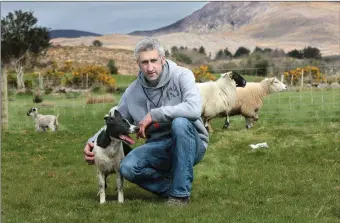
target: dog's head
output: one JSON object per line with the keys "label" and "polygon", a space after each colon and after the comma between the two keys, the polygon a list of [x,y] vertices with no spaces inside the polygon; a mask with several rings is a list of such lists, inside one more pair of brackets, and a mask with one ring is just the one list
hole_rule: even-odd
{"label": "dog's head", "polygon": [[236,87],[245,87],[246,85],[246,81],[241,75],[234,71],[232,71],[230,75],[230,78],[234,80],[236,84]]}
{"label": "dog's head", "polygon": [[113,115],[114,113],[114,117],[110,112],[111,115],[107,115],[104,117],[106,125],[106,133],[112,138],[120,139],[121,140],[129,144],[133,144],[135,143],[133,139],[128,135],[139,131],[139,129],[137,126],[130,124],[128,120],[124,119],[118,110],[114,110]]}
{"label": "dog's head", "polygon": [[27,116],[33,116],[38,113],[38,109],[34,107],[32,108],[27,112]]}

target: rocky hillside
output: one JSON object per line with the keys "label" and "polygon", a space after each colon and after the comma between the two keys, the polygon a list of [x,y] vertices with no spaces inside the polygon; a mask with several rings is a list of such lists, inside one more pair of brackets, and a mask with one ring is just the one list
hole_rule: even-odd
{"label": "rocky hillside", "polygon": [[133,50],[137,42],[146,35],[151,35],[156,36],[168,50],[173,46],[185,46],[189,48],[204,46],[208,55],[210,52],[213,58],[217,51],[228,47],[233,54],[239,46],[243,46],[252,50],[257,46],[261,47],[280,48],[287,52],[294,49],[302,49],[307,46],[310,46],[319,48],[323,56],[334,55],[340,55],[339,49],[340,41],[340,2],[210,2],[199,10],[173,24],[154,30],[149,31],[135,32],[130,35],[114,34],[97,37],[65,38],[57,38],[52,40],[53,44],[73,46],[82,45],[91,45],[93,40],[97,39],[104,43],[102,45],[109,48]]}
{"label": "rocky hillside", "polygon": [[138,69],[135,59],[133,55],[133,51],[120,49],[112,49],[103,47],[73,46],[63,46],[59,47],[54,47],[49,49],[45,57],[42,62],[56,61],[58,65],[62,65],[66,60],[71,60],[75,64],[94,64],[99,65],[106,66],[109,60],[111,59],[115,60],[118,67],[118,73],[125,75],[127,74],[132,75],[137,73]]}

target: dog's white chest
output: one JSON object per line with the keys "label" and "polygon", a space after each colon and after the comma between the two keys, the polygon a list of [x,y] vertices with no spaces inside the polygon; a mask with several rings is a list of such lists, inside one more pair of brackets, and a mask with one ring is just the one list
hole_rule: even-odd
{"label": "dog's white chest", "polygon": [[124,154],[122,144],[121,142],[117,143],[113,142],[111,142],[111,144],[105,148],[103,148],[95,144],[94,150],[93,150],[95,154],[95,163],[99,170],[104,173],[109,174],[119,171],[120,161],[124,158]]}

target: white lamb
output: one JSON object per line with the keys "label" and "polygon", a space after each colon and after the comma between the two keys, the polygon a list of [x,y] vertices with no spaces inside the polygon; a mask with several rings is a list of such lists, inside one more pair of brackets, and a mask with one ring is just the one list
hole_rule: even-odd
{"label": "white lamb", "polygon": [[197,83],[200,93],[202,100],[202,117],[206,127],[209,132],[213,131],[210,125],[209,126],[209,121],[214,118],[222,112],[230,110],[235,102],[236,98],[236,86],[243,87],[246,85],[245,79],[240,75],[233,71],[222,74],[221,77],[216,81],[212,81],[201,83]]}
{"label": "white lamb", "polygon": [[58,122],[59,113],[57,116],[53,115],[43,115],[38,113],[38,109],[36,108],[32,108],[27,112],[27,116],[32,116],[34,120],[35,124],[36,131],[40,131],[40,127],[43,131],[46,131],[47,128],[51,129],[52,132],[56,131],[59,123]]}
{"label": "white lamb", "polygon": [[242,88],[236,88],[237,95],[237,99],[232,109],[231,110],[227,110],[220,114],[220,116],[227,117],[224,124],[223,128],[229,128],[229,116],[241,115],[245,117],[246,123],[246,128],[250,128],[253,127],[254,122],[258,120],[258,111],[262,106],[264,97],[270,94],[286,90],[288,87],[276,78],[266,78],[259,83],[251,82],[247,83],[246,87]]}

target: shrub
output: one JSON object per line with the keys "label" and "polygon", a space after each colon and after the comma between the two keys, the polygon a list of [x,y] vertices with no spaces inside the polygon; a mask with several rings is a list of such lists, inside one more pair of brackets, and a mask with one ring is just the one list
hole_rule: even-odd
{"label": "shrub", "polygon": [[284,79],[293,85],[297,84],[300,80],[302,75],[302,70],[304,73],[304,80],[309,80],[309,82],[317,82],[315,83],[325,82],[326,80],[325,75],[321,73],[319,68],[314,66],[305,66],[307,67],[298,68],[287,71],[289,72],[284,72]]}
{"label": "shrub", "polygon": [[92,43],[93,46],[97,47],[101,47],[103,45],[101,41],[97,40],[94,40]]}
{"label": "shrub", "polygon": [[192,71],[194,74],[196,81],[197,82],[205,82],[211,80],[216,80],[216,77],[209,72],[209,67],[205,65],[203,65],[197,68],[194,68]]}
{"label": "shrub", "polygon": [[174,54],[173,57],[174,57],[176,61],[181,62],[188,64],[192,64],[192,61],[190,57],[183,53],[179,53],[181,52]]}
{"label": "shrub", "polygon": [[118,74],[118,68],[115,64],[115,61],[112,59],[110,59],[107,64],[107,68],[109,69],[111,75],[112,74]]}
{"label": "shrub", "polygon": [[41,103],[43,100],[42,96],[40,94],[36,94],[33,99],[33,102],[36,103]]}
{"label": "shrub", "polygon": [[50,88],[46,88],[44,93],[47,95],[52,93],[53,92],[53,88],[49,87]]}

